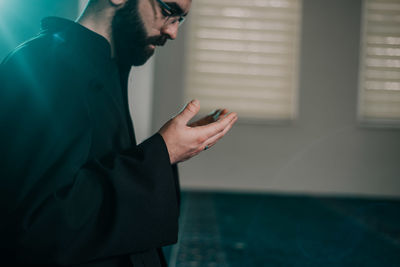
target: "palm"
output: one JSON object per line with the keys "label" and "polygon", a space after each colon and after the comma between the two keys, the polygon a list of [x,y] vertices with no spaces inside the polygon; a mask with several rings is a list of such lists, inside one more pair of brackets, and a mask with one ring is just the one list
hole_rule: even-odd
{"label": "palm", "polygon": [[196,121],[189,124],[188,126],[192,127],[203,126],[212,123],[216,121],[220,118],[224,116],[229,112],[225,109],[221,110],[219,109],[214,112]]}

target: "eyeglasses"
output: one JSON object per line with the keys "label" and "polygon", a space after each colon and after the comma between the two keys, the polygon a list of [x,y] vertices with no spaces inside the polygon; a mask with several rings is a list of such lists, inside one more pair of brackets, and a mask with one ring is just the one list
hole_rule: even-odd
{"label": "eyeglasses", "polygon": [[170,25],[174,24],[178,22],[180,27],[186,18],[184,16],[178,13],[179,12],[168,5],[168,4],[161,0],[157,0],[158,4],[159,3],[163,16],[166,17],[165,25]]}

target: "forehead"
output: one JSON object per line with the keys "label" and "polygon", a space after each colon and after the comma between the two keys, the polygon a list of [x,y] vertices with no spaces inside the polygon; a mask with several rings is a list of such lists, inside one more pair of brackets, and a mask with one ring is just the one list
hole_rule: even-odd
{"label": "forehead", "polygon": [[184,14],[188,13],[191,5],[191,0],[164,0],[164,2],[170,6],[175,9],[182,10],[183,15]]}

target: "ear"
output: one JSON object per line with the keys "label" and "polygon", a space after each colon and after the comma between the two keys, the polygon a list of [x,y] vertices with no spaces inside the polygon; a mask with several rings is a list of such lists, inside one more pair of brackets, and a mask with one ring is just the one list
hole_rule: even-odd
{"label": "ear", "polygon": [[110,4],[114,6],[119,6],[124,5],[127,0],[109,0]]}

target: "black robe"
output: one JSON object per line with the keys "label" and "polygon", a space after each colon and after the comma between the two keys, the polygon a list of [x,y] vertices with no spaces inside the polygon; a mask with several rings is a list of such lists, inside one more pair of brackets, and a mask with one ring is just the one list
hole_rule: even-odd
{"label": "black robe", "polygon": [[160,247],[177,242],[179,189],[176,166],[171,166],[167,149],[162,137],[157,133],[137,146],[128,108],[127,91],[128,69],[121,69],[111,57],[110,45],[104,38],[74,22],[57,18],[48,18],[42,21],[42,31],[38,36],[18,47],[0,64],[0,147],[1,151],[0,176],[1,219],[0,226],[1,262],[64,265],[89,263],[95,266],[131,266],[165,266]]}

